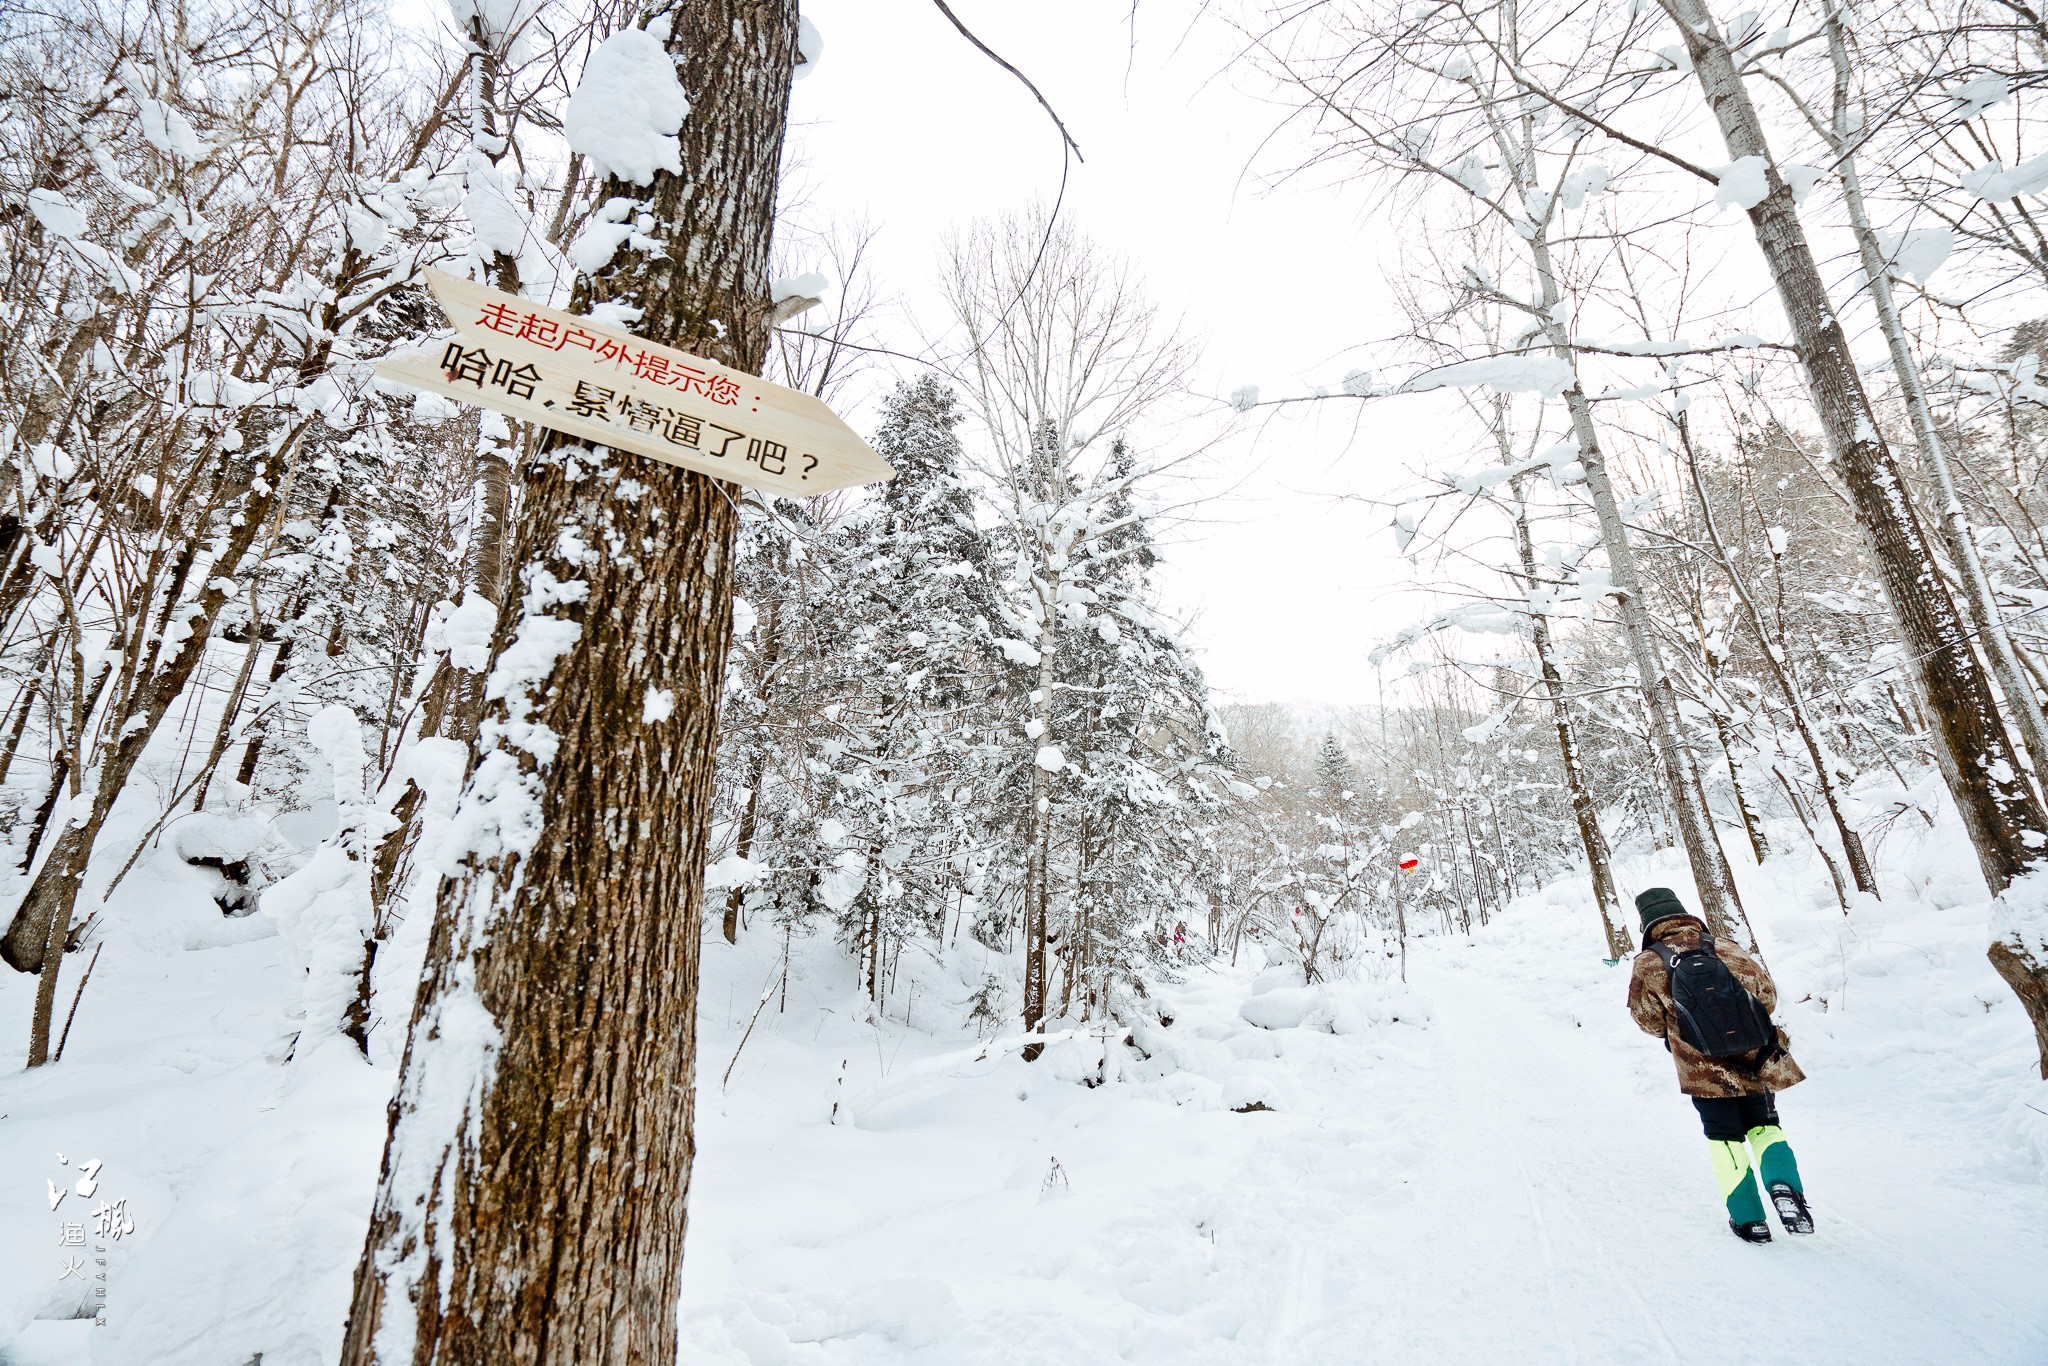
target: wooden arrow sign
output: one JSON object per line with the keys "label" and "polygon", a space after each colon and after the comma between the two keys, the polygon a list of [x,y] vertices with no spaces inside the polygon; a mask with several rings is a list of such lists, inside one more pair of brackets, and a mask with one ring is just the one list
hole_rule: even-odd
{"label": "wooden arrow sign", "polygon": [[387,381],[510,414],[582,441],[621,449],[783,496],[801,497],[894,478],[894,470],[818,398],[681,351],[442,272],[428,270],[427,281],[458,333],[454,340],[392,354],[374,366]]}

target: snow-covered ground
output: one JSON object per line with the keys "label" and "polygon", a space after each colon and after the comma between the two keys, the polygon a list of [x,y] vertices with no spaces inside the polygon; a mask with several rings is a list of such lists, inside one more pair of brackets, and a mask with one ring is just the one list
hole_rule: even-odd
{"label": "snow-covered ground", "polygon": [[[1752,1248],[1727,1234],[1695,1120],[1658,1045],[1636,1032],[1622,1007],[1626,967],[1600,964],[1583,886],[1558,884],[1464,940],[1419,940],[1408,974],[1295,996],[1252,962],[1196,966],[1159,996],[1173,1024],[1139,1024],[1100,1087],[1101,1034],[1069,1038],[1034,1063],[981,1047],[963,1021],[976,950],[942,964],[905,958],[886,1018],[871,1020],[837,947],[798,940],[789,981],[739,1044],[782,954],[772,933],[707,944],[698,1153],[682,1311],[683,1360],[757,1363],[1686,1361],[1737,1335],[1750,1361],[2043,1362],[2048,1350],[2048,1086],[2033,1080],[2030,1037],[2016,1003],[1985,963],[1986,909],[1953,859],[1914,858],[1924,873],[1846,920],[1810,886],[1746,871],[1744,886],[1808,1081],[1781,1104],[1814,1200],[1819,1235]],[[61,1066],[20,1073],[31,983],[9,973],[0,993],[0,1364],[303,1365],[332,1361],[377,1166],[393,1063],[365,1067],[342,1044],[274,1061],[296,993],[277,938],[256,919],[208,923],[203,880],[167,858],[142,863],[116,898],[101,959]],[[107,1328],[57,1320],[92,1283],[59,1278],[61,1224],[124,1197],[136,1231],[109,1247]],[[103,1161],[94,1195],[47,1208],[47,1183],[74,1184],[90,1158]],[[1631,887],[1675,876],[1662,862],[1624,866]]]}
{"label": "snow-covered ground", "polygon": [[[1196,972],[1171,995],[1175,1024],[1136,1036],[1154,1056],[1122,1084],[1087,1089],[1017,1060],[981,1062],[897,1028],[859,1023],[840,975],[793,985],[788,1017],[765,1016],[724,1093],[707,1079],[684,1311],[687,1358],[756,1362],[1690,1361],[1721,1334],[1743,1334],[1752,1361],[2048,1361],[2048,1192],[2039,1155],[2011,1114],[2048,1101],[2030,1081],[2030,1038],[2017,1005],[1983,960],[1983,907],[1865,906],[1847,931],[1837,910],[1787,906],[1757,880],[1749,897],[1785,991],[1795,1050],[1813,1077],[1780,1103],[1814,1198],[1819,1236],[1752,1248],[1726,1231],[1696,1120],[1658,1044],[1637,1032],[1623,1009],[1627,966],[1605,967],[1582,889],[1561,885],[1463,942],[1423,941],[1411,957],[1409,993],[1389,982],[1339,989],[1338,1032],[1250,1027],[1241,1016],[1259,976],[1248,966]],[[722,1069],[773,959],[725,949],[710,971],[737,989],[705,1014],[710,1056]],[[1271,1095],[1276,1112],[1235,1113],[1219,1104],[1231,1088]],[[843,1057],[852,1122],[827,1123]],[[940,1072],[916,1071],[933,1052],[956,1058]]]}

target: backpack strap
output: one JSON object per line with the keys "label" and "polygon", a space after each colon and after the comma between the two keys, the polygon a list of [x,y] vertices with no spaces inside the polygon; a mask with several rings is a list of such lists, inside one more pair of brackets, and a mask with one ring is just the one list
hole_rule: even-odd
{"label": "backpack strap", "polygon": [[[1670,1017],[1679,1027],[1679,1033],[1682,1040],[1686,1026],[1691,1025],[1696,1036],[1699,1032],[1696,1024],[1692,1019],[1690,1013],[1678,999],[1670,984],[1670,977],[1682,952],[1662,940],[1652,940],[1647,946],[1665,965],[1667,972],[1667,995],[1670,1005]],[[1666,1047],[1670,1051],[1670,1036],[1667,1028]]]}

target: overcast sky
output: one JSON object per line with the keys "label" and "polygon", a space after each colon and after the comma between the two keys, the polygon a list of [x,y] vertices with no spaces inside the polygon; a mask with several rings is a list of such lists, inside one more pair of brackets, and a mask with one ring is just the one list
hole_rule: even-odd
{"label": "overcast sky", "polygon": [[[1359,361],[1348,349],[1397,326],[1381,270],[1387,233],[1365,191],[1264,184],[1287,157],[1256,154],[1281,114],[1226,71],[1232,36],[1215,20],[1193,24],[1188,0],[1142,0],[1133,32],[1123,0],[955,0],[954,8],[985,42],[1029,75],[1057,108],[1087,158],[1070,169],[1062,211],[1075,226],[1137,262],[1153,295],[1203,341],[1199,385],[1217,400],[1250,383],[1268,398],[1336,386]],[[1228,698],[1366,702],[1376,695],[1365,651],[1418,610],[1388,593],[1408,572],[1394,551],[1386,510],[1338,501],[1336,493],[1384,493],[1422,438],[1424,409],[1380,404],[1363,427],[1357,405],[1345,401],[1236,418],[1221,406],[1163,441],[1229,431],[1204,485],[1215,495],[1175,537],[1162,583],[1171,611],[1193,621],[1190,636],[1218,693]],[[960,39],[930,0],[806,0],[805,9],[826,42],[820,68],[796,87],[794,140],[816,210],[867,216],[879,227],[879,276],[908,312],[936,318],[929,293],[941,240],[951,227],[1057,194],[1062,166],[1056,132],[1026,90]]]}
{"label": "overcast sky", "polygon": [[[1401,241],[1423,230],[1370,186],[1282,176],[1307,154],[1224,22],[1201,0],[951,0],[964,22],[1045,91],[1083,150],[1062,188],[1061,141],[1030,93],[957,34],[932,0],[805,0],[804,13],[824,35],[822,61],[795,89],[790,150],[806,225],[861,218],[876,228],[871,282],[888,303],[879,324],[886,346],[921,354],[945,315],[933,290],[943,240],[971,220],[1059,200],[1067,223],[1135,263],[1152,296],[1200,342],[1203,356],[1188,414],[1132,438],[1152,458],[1207,444],[1201,502],[1173,529],[1160,579],[1169,613],[1184,620],[1216,693],[1226,699],[1366,704],[1381,694],[1367,651],[1439,605],[1394,548],[1389,502],[1418,487],[1413,475],[1482,462],[1448,392],[1361,404],[1343,399],[1233,414],[1226,397],[1251,384],[1268,400],[1338,389],[1347,371],[1370,364],[1362,348],[1405,330],[1388,283]],[[1688,280],[1663,290],[1654,327],[1782,334],[1741,213],[1712,207],[1712,187],[1665,169],[1646,202],[1656,221],[1693,216],[1692,235],[1676,239]],[[1823,202],[1803,214],[1859,351],[1883,358],[1848,278],[1858,268]],[[1676,83],[1630,112],[1706,165],[1718,159],[1687,83]],[[855,428],[871,432],[886,385],[919,369],[912,360],[889,360],[836,400]],[[1631,412],[1637,432],[1611,431],[1614,458],[1627,462],[1630,443],[1654,445],[1661,417]],[[410,22],[452,36],[441,0],[395,0]],[[1624,388],[1655,378],[1658,361],[1594,363]],[[1578,326],[1639,336],[1582,298]]]}
{"label": "overcast sky", "polygon": [[[1221,700],[1369,703],[1380,695],[1366,652],[1428,608],[1394,546],[1388,508],[1369,504],[1404,485],[1403,467],[1443,468],[1441,398],[1409,398],[1364,409],[1351,399],[1234,414],[1224,400],[1243,385],[1257,385],[1266,400],[1338,388],[1346,372],[1365,363],[1357,346],[1401,329],[1384,277],[1393,249],[1391,217],[1367,187],[1273,181],[1294,162],[1299,139],[1272,137],[1285,114],[1233,60],[1235,35],[1198,0],[1139,0],[1134,21],[1128,0],[952,0],[953,8],[984,42],[1031,77],[1060,113],[1086,159],[1063,170],[1057,131],[1026,89],[968,44],[930,0],[805,0],[804,13],[824,36],[823,60],[794,89],[790,157],[802,181],[805,220],[866,219],[875,229],[873,285],[890,301],[881,323],[887,345],[918,354],[944,314],[933,291],[946,234],[978,218],[1059,199],[1066,222],[1135,263],[1152,297],[1199,341],[1202,353],[1191,410],[1160,430],[1133,434],[1158,456],[1207,443],[1196,488],[1170,490],[1168,502],[1197,497],[1168,535],[1160,587]],[[887,360],[841,399],[850,423],[870,432],[887,384],[919,372],[911,360]],[[407,25],[456,42],[442,2],[394,0]]]}

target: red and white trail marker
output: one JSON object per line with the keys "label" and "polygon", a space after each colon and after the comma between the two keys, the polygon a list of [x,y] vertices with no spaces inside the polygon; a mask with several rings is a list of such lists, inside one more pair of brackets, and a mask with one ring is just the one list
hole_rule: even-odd
{"label": "red and white trail marker", "polygon": [[425,277],[458,334],[448,341],[396,353],[375,364],[376,373],[387,381],[506,413],[579,440],[625,450],[778,495],[802,497],[893,478],[895,471],[822,401],[810,395],[669,347],[442,272],[428,270]]}

